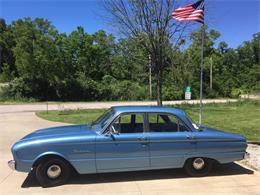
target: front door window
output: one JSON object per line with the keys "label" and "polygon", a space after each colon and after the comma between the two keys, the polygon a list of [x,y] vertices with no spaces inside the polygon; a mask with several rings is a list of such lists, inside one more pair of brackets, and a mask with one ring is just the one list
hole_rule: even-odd
{"label": "front door window", "polygon": [[114,121],[112,125],[116,131],[117,132],[121,134],[122,133],[142,133],[143,131],[144,116],[142,113],[138,113],[134,114],[132,113],[130,114],[124,114],[120,116]]}

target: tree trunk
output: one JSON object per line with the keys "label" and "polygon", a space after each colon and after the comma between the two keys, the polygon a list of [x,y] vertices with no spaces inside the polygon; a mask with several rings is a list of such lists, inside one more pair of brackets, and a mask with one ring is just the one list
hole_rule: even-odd
{"label": "tree trunk", "polygon": [[156,74],[157,75],[156,78],[157,82],[156,80],[157,84],[156,82],[157,86],[157,106],[162,106],[162,72],[160,68]]}

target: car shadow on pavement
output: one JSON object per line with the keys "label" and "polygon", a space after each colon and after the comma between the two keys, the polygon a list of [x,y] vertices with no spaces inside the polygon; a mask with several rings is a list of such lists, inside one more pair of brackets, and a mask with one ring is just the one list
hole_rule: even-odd
{"label": "car shadow on pavement", "polygon": [[[154,170],[144,171],[124,172],[110,173],[90,174],[86,174],[82,175],[76,174],[72,175],[70,179],[67,183],[67,185],[72,184],[85,184],[104,183],[119,182],[148,180],[167,179],[189,178],[183,169],[165,169],[163,170]],[[252,174],[255,172],[246,168],[235,163],[229,163],[224,165],[216,164],[210,174],[205,177],[218,176],[236,175],[247,174]],[[36,187],[40,186],[32,173],[29,173],[27,177],[24,181],[21,187],[23,188]]]}

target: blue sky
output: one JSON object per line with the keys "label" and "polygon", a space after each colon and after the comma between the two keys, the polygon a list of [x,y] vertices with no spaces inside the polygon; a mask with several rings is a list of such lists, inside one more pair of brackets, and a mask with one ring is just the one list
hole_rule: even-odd
{"label": "blue sky", "polygon": [[[113,33],[111,26],[107,24],[106,16],[100,5],[102,1],[98,0],[30,0],[0,0],[0,17],[4,18],[8,24],[17,19],[25,17],[29,17],[33,18],[38,17],[42,17],[50,20],[59,31],[69,33],[77,28],[77,26],[83,26],[86,32],[91,33],[95,32],[100,29],[103,29],[109,32]],[[210,28],[213,28],[220,32],[222,36],[220,37],[219,41],[226,41],[230,47],[236,47],[244,41],[251,39],[253,34],[260,31],[260,0],[206,0],[206,22]],[[185,5],[186,2],[195,2],[195,0],[178,0],[180,5]]]}

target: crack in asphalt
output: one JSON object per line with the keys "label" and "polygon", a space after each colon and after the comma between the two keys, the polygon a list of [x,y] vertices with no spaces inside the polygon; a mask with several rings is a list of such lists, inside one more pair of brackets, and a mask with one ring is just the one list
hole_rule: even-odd
{"label": "crack in asphalt", "polygon": [[3,179],[2,180],[1,182],[0,180],[0,185],[11,175],[12,175],[14,171],[12,171]]}

